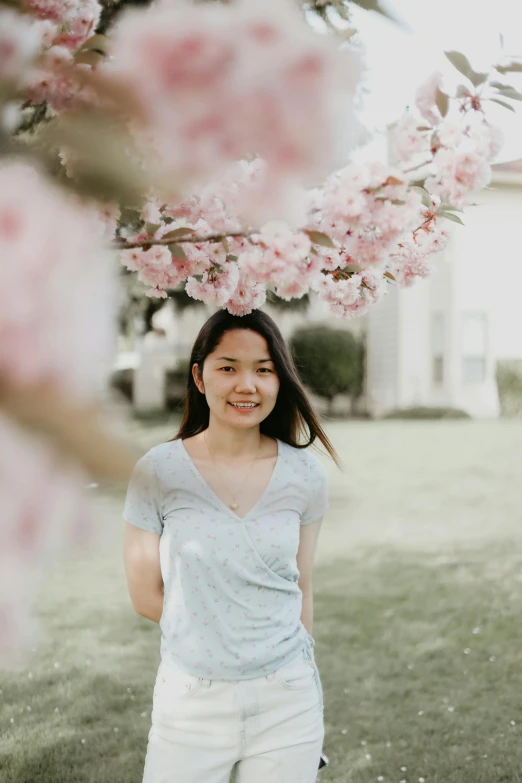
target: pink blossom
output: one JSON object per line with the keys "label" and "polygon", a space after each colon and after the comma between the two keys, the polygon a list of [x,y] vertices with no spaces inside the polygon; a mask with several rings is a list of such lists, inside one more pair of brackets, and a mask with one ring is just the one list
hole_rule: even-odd
{"label": "pink blossom", "polygon": [[53,41],[55,45],[62,45],[72,50],[76,49],[95,32],[99,22],[101,14],[101,6],[98,0],[76,0],[74,10],[62,20],[64,23],[62,28]]}
{"label": "pink blossom", "polygon": [[154,200],[149,200],[144,206],[141,211],[140,218],[147,223],[158,224],[162,222],[162,214],[160,210],[161,204],[159,198],[154,198]]}
{"label": "pink blossom", "polygon": [[266,300],[266,287],[261,283],[256,283],[252,284],[252,281],[245,277],[240,272],[237,285],[231,297],[224,305],[227,310],[233,315],[242,316],[262,307]]}
{"label": "pink blossom", "polygon": [[490,161],[495,159],[503,146],[504,142],[504,135],[500,128],[484,123],[469,129],[467,134],[470,140],[473,144],[477,154],[481,155]]}
{"label": "pink blossom", "polygon": [[165,298],[164,293],[158,294],[150,292],[170,288],[175,288],[178,284],[197,271],[194,263],[189,260],[180,259],[172,255],[168,247],[164,245],[154,245],[145,251],[142,247],[123,250],[120,254],[121,261],[128,270],[138,272],[138,279],[150,288],[146,295]]}
{"label": "pink blossom", "polygon": [[[0,374],[14,386],[25,386],[47,382],[71,405],[92,405],[110,367],[116,340],[115,329],[117,298],[117,284],[111,258],[100,239],[102,232],[99,217],[47,183],[37,171],[20,162],[0,165],[0,257],[10,262],[0,264]],[[0,506],[2,510],[0,533],[0,652],[6,654],[32,639],[29,605],[40,569],[52,554],[69,546],[86,521],[83,487],[88,479],[81,470],[65,464],[43,437],[35,438],[0,414]]]}
{"label": "pink blossom", "polygon": [[325,276],[314,289],[318,292],[319,298],[326,302],[330,311],[335,315],[342,318],[351,318],[366,313],[371,304],[375,303],[385,292],[381,277],[381,285],[374,288],[362,287],[376,282],[379,276],[367,275],[368,284],[362,275],[353,274],[348,278],[335,281],[329,276]]}
{"label": "pink blossom", "polygon": [[233,5],[194,6],[186,2],[160,3],[148,9],[125,11],[114,35],[114,58],[107,70],[114,76],[126,80],[137,93],[146,109],[160,159],[174,171],[191,178],[211,174],[228,162],[256,152],[268,162],[272,178],[283,180],[290,178],[306,179],[323,173],[340,152],[341,108],[345,104],[344,125],[349,119],[351,85],[346,90],[346,79],[358,72],[356,60],[347,52],[337,52],[331,42],[313,32],[291,0],[241,0]]}
{"label": "pink blossom", "polygon": [[26,0],[26,7],[42,20],[49,20],[59,25],[52,41],[54,45],[64,46],[72,50],[78,48],[88,37],[94,33],[99,22],[101,13],[101,6],[98,0]]}
{"label": "pink blossom", "polygon": [[426,79],[418,89],[416,93],[415,101],[418,109],[423,118],[427,120],[432,125],[436,125],[440,122],[441,116],[436,104],[437,91],[441,88],[442,82],[442,73],[436,72]]}
{"label": "pink blossom", "polygon": [[239,282],[239,270],[236,263],[226,262],[220,271],[214,270],[204,272],[200,281],[193,277],[189,277],[185,286],[188,294],[194,298],[210,304],[215,304],[219,306],[224,306],[233,296]]}
{"label": "pink blossom", "polygon": [[453,149],[459,146],[463,138],[464,132],[462,126],[456,124],[448,121],[442,122],[437,130],[437,136],[441,145],[447,148]]}
{"label": "pink blossom", "polygon": [[423,257],[417,254],[411,253],[408,258],[403,258],[400,263],[390,263],[390,270],[394,276],[397,283],[405,287],[409,287],[415,283],[417,278],[424,278],[429,276],[431,272],[431,268],[427,260]]}
{"label": "pink blossom", "polygon": [[81,102],[92,104],[94,96],[88,88],[80,86],[76,74],[82,71],[90,70],[90,66],[83,64],[75,65],[72,53],[64,46],[52,46],[43,53],[33,69],[29,70],[24,79],[24,90],[26,99],[34,104],[47,101],[54,110],[59,111],[66,109],[72,105],[78,106]]}
{"label": "pink blossom", "polygon": [[466,197],[470,191],[485,187],[491,179],[491,168],[487,161],[484,157],[476,152],[456,152],[452,150],[440,148],[434,157],[434,162],[437,172],[435,176],[427,179],[425,185],[427,190],[436,194],[445,199],[455,206],[463,206]]}
{"label": "pink blossom", "polygon": [[39,627],[31,613],[34,597],[40,589],[45,576],[45,570],[61,551],[66,551],[93,533],[83,488],[88,479],[80,470],[64,463],[42,439],[36,439],[0,413],[0,503],[2,510],[0,530],[0,662],[6,663],[19,661],[20,652],[38,641]]}
{"label": "pink blossom", "polygon": [[34,59],[42,46],[44,31],[38,23],[9,9],[0,10],[0,80],[14,79],[18,80],[22,72]]}
{"label": "pink blossom", "polygon": [[[52,376],[65,394],[87,395],[97,389],[100,375],[104,368],[102,357],[109,358],[111,347],[108,337],[112,332],[110,301],[115,292],[109,284],[113,277],[100,241],[100,223],[85,209],[81,209],[64,194],[50,187],[33,168],[14,163],[0,166],[0,257],[11,261],[0,268],[0,371],[20,383],[32,383]],[[91,317],[99,307],[99,314],[91,323]]]}
{"label": "pink blossom", "polygon": [[145,295],[149,297],[160,298],[168,298],[168,295],[166,291],[161,289],[157,287],[153,287],[153,288],[148,289],[145,291]]}
{"label": "pink blossom", "polygon": [[25,4],[29,10],[42,19],[46,19],[54,21],[61,24],[73,14],[77,6],[77,0],[25,0]]}
{"label": "pink blossom", "polygon": [[409,161],[420,153],[428,154],[429,150],[429,140],[426,132],[418,131],[419,123],[410,113],[405,113],[395,127],[393,131],[393,149],[400,161]]}

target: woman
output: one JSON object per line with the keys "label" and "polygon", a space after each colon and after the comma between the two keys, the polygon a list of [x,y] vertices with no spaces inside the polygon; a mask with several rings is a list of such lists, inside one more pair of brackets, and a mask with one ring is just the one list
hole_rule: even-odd
{"label": "woman", "polygon": [[[261,310],[239,318],[219,310],[203,325],[192,350],[184,416],[177,436],[153,448],[137,463],[130,482],[123,516],[126,521],[125,564],[132,604],[137,613],[161,624],[161,663],[157,674],[143,783],[227,783],[236,765],[236,783],[312,783],[316,778],[324,735],[322,686],[313,655],[312,618],[312,569],[320,525],[328,505],[326,473],[319,460],[305,449],[318,437],[338,465],[338,458],[301,386],[291,355],[274,321]],[[302,445],[296,440],[302,431],[308,436]]]}

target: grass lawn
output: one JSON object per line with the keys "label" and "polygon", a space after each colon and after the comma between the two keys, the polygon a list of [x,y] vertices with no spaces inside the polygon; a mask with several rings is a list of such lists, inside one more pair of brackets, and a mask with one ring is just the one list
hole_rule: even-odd
{"label": "grass lawn", "polygon": [[[343,475],[330,465],[332,506],[321,535],[314,586],[316,654],[325,690],[326,750],[331,765],[317,779],[334,783],[401,783],[514,783],[522,780],[522,625],[522,519],[519,472],[522,424],[505,422],[429,422],[333,423],[327,428],[347,467]],[[38,609],[47,637],[10,671],[0,671],[0,783],[141,783],[159,643],[159,627],[133,614],[127,596],[121,554],[121,496],[108,494],[95,500],[102,533],[96,550],[55,564],[38,599]],[[170,435],[157,428],[137,433],[144,448]]]}

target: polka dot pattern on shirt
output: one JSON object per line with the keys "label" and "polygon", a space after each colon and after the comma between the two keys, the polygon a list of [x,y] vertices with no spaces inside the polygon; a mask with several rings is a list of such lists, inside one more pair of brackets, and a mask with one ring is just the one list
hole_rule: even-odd
{"label": "polka dot pattern on shirt", "polygon": [[160,558],[165,597],[161,624],[161,654],[164,661],[173,660],[186,671],[197,676],[233,680],[248,679],[268,673],[291,661],[310,639],[300,620],[301,596],[296,558],[299,542],[300,526],[314,522],[324,515],[328,507],[326,470],[310,451],[297,449],[278,439],[278,457],[269,482],[261,498],[243,518],[239,518],[218,497],[203,478],[180,439],[153,447],[136,464],[128,487],[123,516],[132,525],[160,535]]}

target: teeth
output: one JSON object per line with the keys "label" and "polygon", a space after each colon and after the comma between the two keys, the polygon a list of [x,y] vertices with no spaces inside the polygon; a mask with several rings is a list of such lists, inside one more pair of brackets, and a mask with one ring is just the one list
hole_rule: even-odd
{"label": "teeth", "polygon": [[258,406],[255,404],[245,404],[229,403],[235,407],[242,408],[253,408]]}

